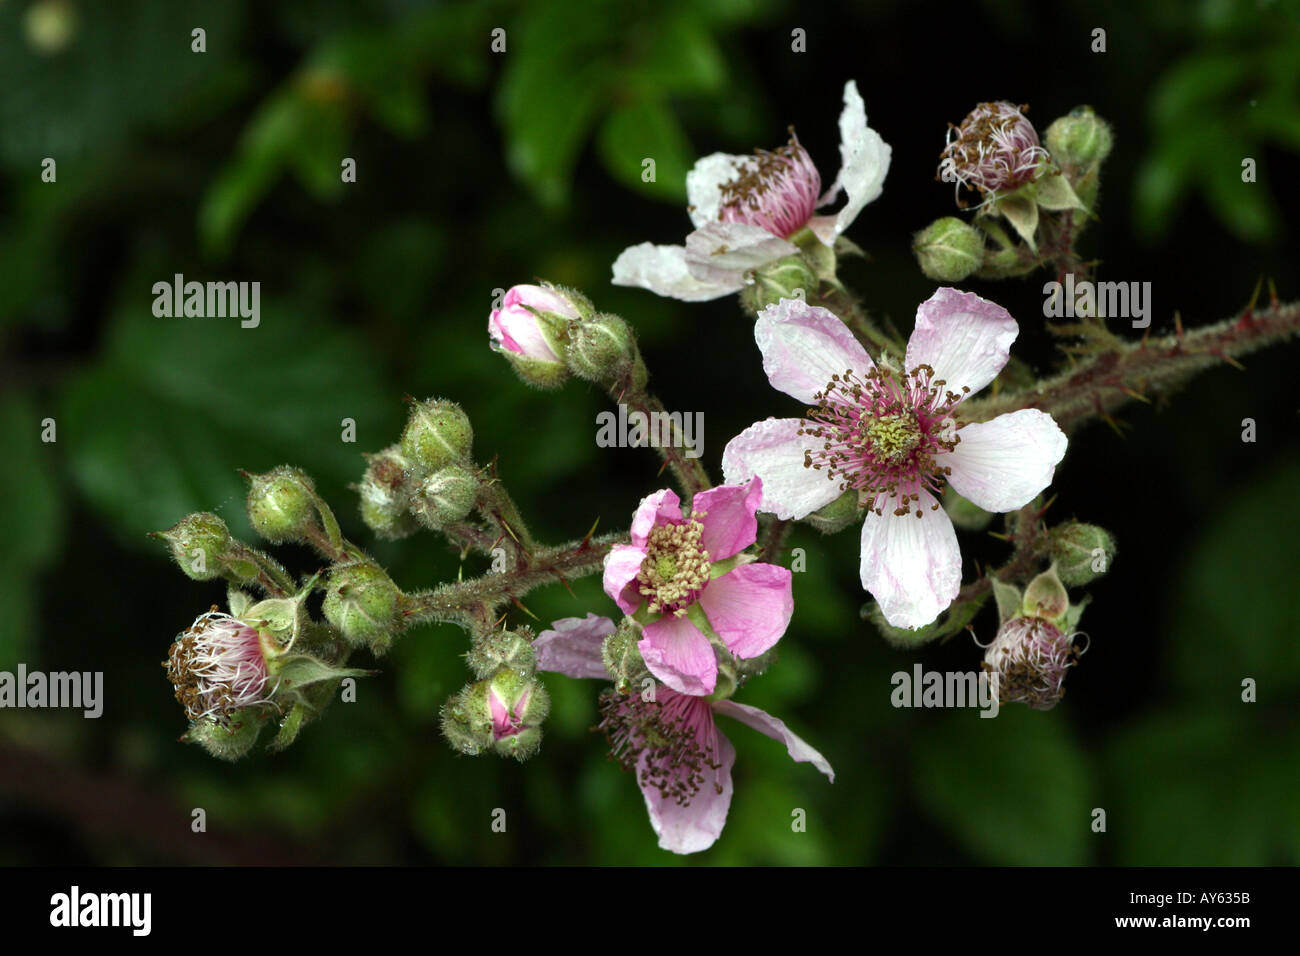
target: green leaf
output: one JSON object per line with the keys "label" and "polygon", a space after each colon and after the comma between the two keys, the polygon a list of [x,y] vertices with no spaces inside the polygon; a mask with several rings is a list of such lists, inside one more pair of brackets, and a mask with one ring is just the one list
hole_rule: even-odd
{"label": "green leaf", "polygon": [[[79,490],[128,542],[145,547],[145,533],[170,526],[188,512],[217,510],[240,537],[250,533],[243,507],[244,485],[236,469],[259,471],[289,461],[337,489],[363,471],[362,449],[380,446],[393,432],[400,408],[378,379],[378,364],[358,337],[263,302],[259,326],[245,329],[238,318],[157,318],[146,307],[119,312],[100,362],[69,382],[59,407],[59,430]],[[340,441],[343,418],[357,422],[357,445]],[[145,298],[143,287],[132,294],[135,302]]]}
{"label": "green leaf", "polygon": [[1060,710],[1044,713],[1013,704],[1000,709],[997,717],[985,720],[975,708],[949,711],[932,721],[914,748],[916,800],[937,820],[954,833],[976,857],[999,865],[1080,865],[1090,860],[1092,800],[1088,764],[1067,727],[1066,715]]}
{"label": "green leaf", "polygon": [[[674,203],[685,203],[685,179],[693,161],[690,146],[677,120],[663,102],[654,99],[619,105],[606,117],[598,138],[600,153],[607,169],[620,181],[633,188]],[[654,161],[654,179],[648,182],[644,180],[647,159]]]}

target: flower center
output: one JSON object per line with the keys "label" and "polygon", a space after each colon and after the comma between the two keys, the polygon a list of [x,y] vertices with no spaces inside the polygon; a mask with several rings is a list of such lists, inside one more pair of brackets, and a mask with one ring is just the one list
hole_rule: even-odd
{"label": "flower center", "polygon": [[1023,702],[1033,709],[1047,710],[1055,706],[1064,694],[1063,683],[1067,670],[1078,662],[1080,652],[1071,639],[1050,623],[1038,618],[1018,618],[1005,623],[987,653],[982,668],[991,675],[996,675],[999,703]]}
{"label": "flower center", "polygon": [[702,545],[703,524],[698,519],[705,516],[701,511],[687,521],[657,525],[649,532],[646,549],[647,553],[637,577],[641,592],[647,598],[650,612],[658,614],[671,613],[681,617],[709,580],[711,564],[709,553]]}
{"label": "flower center", "polygon": [[[640,785],[653,787],[680,806],[688,806],[704,784],[707,771],[717,771],[722,766],[716,759],[718,750],[716,729],[709,704],[703,698],[677,694],[664,687],[657,687],[655,700],[645,701],[639,693],[623,695],[611,690],[602,692],[599,701],[601,721],[594,729],[604,733],[612,756],[625,769],[638,773]],[[715,780],[712,785],[721,794],[721,785]]]}
{"label": "flower center", "polygon": [[895,514],[922,513],[916,506],[922,489],[937,493],[941,480],[951,469],[938,463],[940,456],[952,451],[960,439],[956,432],[961,426],[951,418],[952,410],[970,389],[964,387],[961,393],[945,390],[946,381],[935,378],[931,366],[921,365],[908,372],[877,366],[861,377],[851,370],[833,377],[824,390],[815,395],[816,406],[808,411],[797,433],[819,440],[805,452],[804,467],[822,471],[843,490],[857,490],[866,505],[880,515],[887,503]]}
{"label": "flower center", "polygon": [[739,222],[756,226],[783,238],[788,238],[807,225],[815,210],[821,185],[820,176],[792,131],[789,144],[774,151],[756,150],[755,157],[748,159],[743,170],[733,179],[720,187],[721,201],[719,220],[725,222]]}
{"label": "flower center", "polygon": [[269,677],[257,631],[234,618],[217,612],[215,606],[177,637],[164,664],[168,678],[173,684],[176,698],[192,721],[210,717],[224,724],[234,710],[264,701],[263,692]]}

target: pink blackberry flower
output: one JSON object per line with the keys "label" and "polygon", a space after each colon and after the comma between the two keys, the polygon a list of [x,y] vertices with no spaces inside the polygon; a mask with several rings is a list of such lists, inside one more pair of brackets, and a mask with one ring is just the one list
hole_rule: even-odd
{"label": "pink blackberry flower", "polygon": [[171,647],[167,664],[167,676],[174,686],[176,698],[191,721],[210,719],[225,725],[232,713],[246,707],[269,702],[266,690],[269,674],[261,633],[256,628],[227,614],[218,612],[214,609],[201,615],[177,637]]}
{"label": "pink blackberry flower", "polygon": [[1068,669],[1076,664],[1082,651],[1073,642],[1078,635],[1067,635],[1049,621],[1036,616],[1017,616],[1002,624],[994,640],[986,650],[983,669],[995,677],[1000,703],[1021,702],[1036,710],[1051,710],[1064,694],[1063,682]]}
{"label": "pink blackberry flower", "polygon": [[[793,135],[787,146],[749,156],[715,153],[700,159],[687,176],[688,210],[694,229],[682,247],[645,243],[625,249],[613,265],[613,285],[643,287],[660,295],[687,301],[705,301],[736,292],[745,286],[752,271],[800,251],[791,239],[807,229],[827,247],[854,221],[863,207],[881,194],[892,151],[878,133],[868,127],[864,104],[853,80],[844,89],[844,107],[839,121],[841,168],[832,187],[820,196],[821,178],[806,151]],[[848,198],[837,214],[817,216],[816,210],[835,201],[843,190]]]}
{"label": "pink blackberry flower", "polygon": [[[1008,101],[980,103],[958,127],[949,126],[946,146],[941,155],[940,176],[946,181],[956,181],[958,190],[962,186],[978,191],[988,200],[1013,191],[1036,178],[1040,166],[1049,154],[1041,145],[1035,129],[1022,113],[1028,106],[1017,107]],[[965,206],[965,202],[959,198],[958,205]]]}
{"label": "pink blackberry flower", "polygon": [[785,632],[793,612],[791,571],[777,565],[749,562],[740,553],[755,541],[757,531],[756,510],[762,494],[762,481],[723,486],[694,495],[690,516],[683,516],[679,497],[668,488],[643,498],[631,524],[631,544],[615,546],[605,560],[604,590],[626,614],[635,616],[645,631],[637,646],[650,672],[670,688],[684,694],[712,694],[717,682],[717,659],[710,638],[715,638],[740,660],[756,657],[771,648]]}
{"label": "pink blackberry flower", "polygon": [[915,628],[930,624],[952,601],[960,587],[961,559],[953,524],[936,499],[944,482],[985,511],[1008,512],[1024,506],[1049,484],[1068,442],[1049,414],[1025,408],[979,424],[958,419],[959,403],[989,384],[1004,366],[1019,328],[1007,310],[974,294],[943,287],[919,307],[902,368],[876,364],[832,312],[790,298],[762,310],[754,330],[771,385],[811,406],[804,418],[770,419],[752,425],[728,444],[722,459],[727,482],[762,479],[762,509],[784,519],[801,519],[852,490],[867,510],[861,536],[860,577],[893,627]]}
{"label": "pink blackberry flower", "polygon": [[526,284],[513,286],[503,296],[501,308],[492,310],[489,319],[489,332],[493,348],[539,362],[563,364],[562,347],[557,337],[553,321],[540,317],[548,314],[575,321],[579,316],[570,302],[551,288]]}
{"label": "pink blackberry flower", "polygon": [[[728,700],[711,701],[701,696],[680,694],[667,687],[655,686],[653,695],[621,694],[609,689],[600,695],[600,727],[609,743],[611,754],[624,768],[634,772],[661,848],[683,855],[708,849],[722,833],[733,792],[731,771],[735,758],[734,746],[716,725],[716,714],[728,716],[784,744],[795,762],[810,762],[833,782],[835,773],[825,758],[778,719],[757,708]],[[539,668],[575,677],[608,678],[601,661],[601,641],[615,629],[611,620],[590,613],[585,619],[571,618],[554,622],[554,630],[543,631],[534,642]]]}

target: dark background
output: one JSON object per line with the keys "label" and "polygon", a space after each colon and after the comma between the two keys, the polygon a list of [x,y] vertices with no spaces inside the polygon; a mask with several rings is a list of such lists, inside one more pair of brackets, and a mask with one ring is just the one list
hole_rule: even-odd
{"label": "dark background", "polygon": [[[351,704],[337,703],[286,753],[224,764],[176,741],[185,723],[159,665],[173,636],[225,592],[184,578],[149,533],[195,510],[216,510],[247,540],[239,475],[287,462],[309,469],[346,526],[409,589],[456,577],[458,560],[435,535],[377,543],[360,523],[352,490],[363,458],[397,439],[407,394],[452,397],[472,415],[479,459],[500,453],[500,473],[544,540],[625,526],[639,497],[662,485],[648,451],[596,449],[591,435],[605,396],[577,382],[554,394],[528,390],[488,348],[484,325],[494,289],[540,277],[578,287],[637,327],[656,390],[670,409],[705,412],[706,463],[716,478],[724,442],[755,419],[797,411],[766,384],[747,321],[732,299],[690,306],[608,284],[611,261],[634,242],[679,243],[688,230],[682,176],[700,154],[780,146],[791,123],[829,184],[838,166],[836,123],[844,80],[856,78],[872,124],[894,148],[885,190],[848,232],[871,256],[841,271],[870,307],[909,330],[915,306],[934,290],[910,255],[910,234],[953,209],[951,187],[934,181],[946,127],[983,99],[1025,102],[1038,129],[1083,102],[1114,126],[1097,222],[1083,237],[1101,278],[1154,284],[1153,334],[1223,319],[1243,307],[1262,276],[1294,299],[1300,138],[1300,21],[1286,4],[1206,2],[815,6],[779,0],[429,4],[7,1],[0,15],[0,669],[104,670],[106,706],[99,721],[60,711],[0,711],[0,863],[681,863],[657,848],[633,780],[606,759],[593,725],[597,684],[548,678],[554,706],[541,756],[526,764],[456,757],[438,736],[437,707],[467,679],[462,632],[431,626],[405,636]],[[742,698],[782,717],[836,765],[834,786],[772,742],[734,724],[736,794],[723,838],[694,863],[1294,864],[1300,857],[1296,548],[1300,525],[1294,345],[1206,373],[1165,406],[1127,408],[1122,436],[1096,422],[1076,434],[1054,485],[1053,518],[1094,521],[1115,533],[1120,551],[1082,620],[1092,645],[1054,712],[895,711],[888,676],[900,668],[973,669],[981,653],[966,638],[904,654],[861,621],[856,531],[825,539],[803,528],[789,542],[808,553],[780,663]],[[236,319],[155,319],[151,286],[180,272],[188,279],[261,281],[262,326],[243,330]],[[1022,324],[1015,353],[1046,374],[1060,357],[1042,322],[1044,277],[963,285],[1008,307]],[[529,596],[540,619],[614,610],[593,579]],[[960,534],[968,569],[1006,554],[992,537]],[[314,556],[290,545],[275,552],[296,572],[314,570]],[[357,159],[358,182],[339,183],[343,156]],[[58,183],[40,182],[43,157],[57,158]],[[1242,158],[1258,160],[1258,183],[1241,183]],[[990,607],[974,623],[985,641],[997,625]],[[343,417],[356,419],[357,444],[339,441]],[[208,833],[190,832],[193,807],[206,809]],[[644,156],[656,157],[657,183],[640,182]],[[791,833],[792,809],[807,809],[808,832]],[[207,53],[190,52],[193,27],[207,30]],[[1258,682],[1258,703],[1241,702],[1243,678]],[[39,441],[44,418],[57,420],[57,443]],[[489,829],[495,807],[508,810],[507,833]],[[507,53],[488,51],[496,27],[506,29]],[[806,30],[807,53],[791,52],[792,29]],[[1094,807],[1107,811],[1107,832],[1091,832]],[[1095,27],[1106,29],[1106,53],[1090,52]],[[1240,441],[1245,417],[1257,421],[1257,442]]]}

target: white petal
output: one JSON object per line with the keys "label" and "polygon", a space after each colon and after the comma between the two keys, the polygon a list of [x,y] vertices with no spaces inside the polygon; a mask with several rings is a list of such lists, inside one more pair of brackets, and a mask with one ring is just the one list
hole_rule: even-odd
{"label": "white petal", "polygon": [[[839,120],[841,168],[833,185],[821,199],[819,206],[834,201],[842,187],[847,194],[847,203],[836,215],[830,242],[851,225],[864,206],[879,197],[883,190],[883,182],[888,171],[892,150],[877,132],[868,127],[864,104],[854,80],[846,82],[843,97],[845,105]],[[831,244],[824,236],[821,241]]]}
{"label": "white petal", "polygon": [[1051,483],[1056,466],[1065,454],[1068,439],[1049,414],[1037,409],[1023,409],[999,416],[988,422],[967,424],[957,432],[960,440],[954,450],[940,461],[951,468],[949,482],[956,491],[976,505],[988,511],[1007,512],[1024,506]]}
{"label": "white petal", "polygon": [[755,476],[761,478],[763,501],[758,510],[774,513],[780,519],[799,519],[833,501],[842,493],[838,483],[827,478],[824,472],[804,467],[805,452],[812,448],[817,439],[796,434],[802,420],[769,418],[751,426],[731,440],[724,450],[722,464],[726,484],[740,484]]}
{"label": "white petal", "polygon": [[863,375],[875,366],[873,361],[841,320],[831,312],[798,299],[783,299],[759,312],[755,326],[755,339],[763,355],[764,369],[774,387],[807,404],[811,404],[816,394],[829,384],[833,375],[843,375],[848,369]]}
{"label": "white petal", "polygon": [[609,677],[603,662],[602,651],[603,640],[617,628],[612,620],[589,612],[585,618],[565,618],[553,622],[552,629],[542,631],[533,641],[538,670],[560,673],[570,677],[605,679]]}
{"label": "white petal", "polygon": [[719,223],[709,223],[691,233],[686,239],[685,254],[687,267],[692,275],[699,280],[721,284],[734,283],[738,279],[743,285],[748,271],[768,264],[798,251],[793,244],[758,227],[742,223]]}
{"label": "white petal", "polygon": [[755,163],[755,156],[732,155],[718,152],[699,159],[686,177],[686,186],[688,198],[688,213],[694,226],[699,227],[718,220],[721,204],[720,187],[741,175]]}
{"label": "white petal", "polygon": [[613,285],[645,288],[659,295],[689,302],[713,300],[740,290],[744,284],[743,275],[738,275],[731,281],[705,281],[693,275],[687,265],[685,247],[679,246],[655,245],[648,242],[625,249],[613,264]]}
{"label": "white petal", "polygon": [[832,767],[823,755],[788,728],[783,722],[759,708],[729,700],[722,700],[713,704],[714,711],[731,717],[765,735],[784,743],[791,758],[797,762],[810,762],[833,783],[835,774]]}
{"label": "white petal", "polygon": [[[919,503],[913,503],[912,511],[903,516],[895,516],[886,502],[882,516],[870,511],[863,525],[861,543],[861,582],[878,603],[886,620],[895,627],[916,628],[932,623],[956,596],[960,588],[961,556],[952,522],[930,493],[921,490]],[[914,514],[918,507],[922,511],[920,519]]]}
{"label": "white petal", "polygon": [[973,293],[966,293],[950,288],[940,288],[918,308],[915,327],[907,345],[906,364],[909,371],[924,363],[934,369],[936,378],[946,381],[946,390],[960,393],[966,387],[972,395],[991,382],[1007,363],[1011,346],[1018,334],[1018,324],[1006,309]]}

